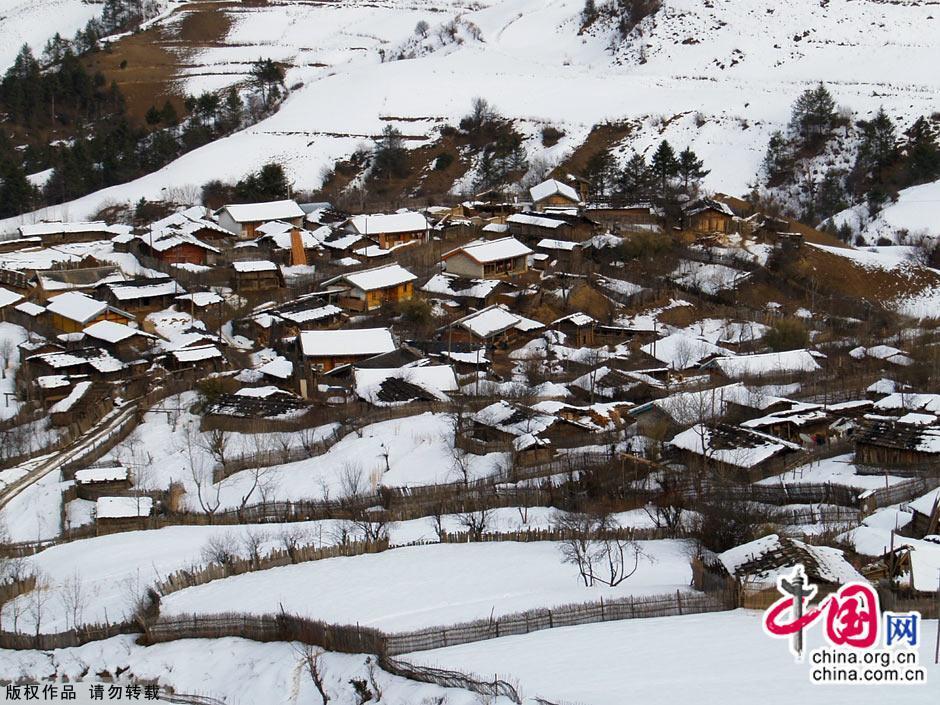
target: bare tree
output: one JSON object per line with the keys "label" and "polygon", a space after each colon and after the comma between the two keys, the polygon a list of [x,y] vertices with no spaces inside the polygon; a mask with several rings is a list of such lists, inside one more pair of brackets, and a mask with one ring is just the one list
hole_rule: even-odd
{"label": "bare tree", "polygon": [[288,554],[293,564],[299,562],[300,550],[310,544],[312,538],[309,530],[305,527],[294,524],[287,524],[282,526],[276,537],[278,543]]}
{"label": "bare tree", "polygon": [[212,517],[221,505],[221,498],[222,482],[214,483],[212,470],[206,466],[205,460],[199,440],[199,433],[193,424],[185,424],[182,433],[182,447],[189,462],[192,479],[197,491],[197,499],[204,513],[208,515],[211,523]]}
{"label": "bare tree", "polygon": [[36,636],[40,635],[42,622],[46,611],[46,607],[53,596],[50,584],[45,576],[41,573],[37,573],[34,588],[27,594],[27,611],[33,622]]}
{"label": "bare tree", "polygon": [[231,536],[215,535],[210,538],[202,548],[201,553],[203,560],[209,563],[214,563],[224,568],[226,573],[230,573],[237,558],[237,554],[233,549],[235,542]]}
{"label": "bare tree", "polygon": [[564,562],[576,565],[586,588],[599,583],[614,587],[624,582],[637,571],[641,557],[646,556],[638,542],[620,537],[616,528],[612,523],[609,514],[573,513],[557,517],[554,523],[556,529],[560,529],[564,536],[560,549]]}
{"label": "bare tree", "polygon": [[320,647],[304,644],[295,647],[299,655],[304,668],[306,669],[322,699],[324,705],[330,702],[330,696],[327,694],[324,683],[324,670],[322,662],[322,658],[325,652]]}
{"label": "bare tree", "polygon": [[252,570],[260,570],[261,566],[261,548],[269,541],[269,537],[267,533],[254,527],[248,527],[243,533],[241,537],[241,547],[251,562]]}
{"label": "bare tree", "polygon": [[466,511],[461,513],[456,516],[458,523],[468,531],[471,541],[482,541],[483,536],[491,521],[493,516],[493,509],[481,508],[476,510]]}
{"label": "bare tree", "polygon": [[598,557],[591,537],[595,529],[595,522],[587,513],[562,513],[555,517],[552,526],[563,534],[560,550],[563,562],[575,565],[583,582],[586,587],[592,587],[594,583],[595,568],[594,564]]}
{"label": "bare tree", "polygon": [[224,469],[228,461],[230,460],[228,451],[231,437],[226,431],[220,429],[216,429],[199,435],[199,441],[202,448]]}
{"label": "bare tree", "polygon": [[76,570],[72,575],[60,585],[58,592],[59,599],[66,617],[66,627],[78,629],[82,624],[86,603],[86,597],[84,585]]}

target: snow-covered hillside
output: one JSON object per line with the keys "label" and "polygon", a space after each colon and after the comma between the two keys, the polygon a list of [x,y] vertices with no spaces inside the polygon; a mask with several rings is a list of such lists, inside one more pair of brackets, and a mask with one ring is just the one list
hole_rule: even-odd
{"label": "snow-covered hillside", "polygon": [[29,44],[38,55],[47,41],[57,33],[69,39],[91,19],[101,14],[101,3],[75,0],[0,0],[0,70],[4,71],[13,61],[23,44]]}
{"label": "snow-covered hillside", "polygon": [[[221,88],[244,79],[248,62],[262,55],[292,63],[285,83],[295,89],[277,114],[241,132],[190,153],[156,173],[28,218],[56,216],[87,217],[105,203],[160,197],[163,189],[199,185],[213,178],[236,179],[272,159],[284,163],[297,187],[318,187],[323,170],[393,123],[417,146],[434,140],[442,123],[457,124],[474,96],[484,96],[505,115],[516,119],[530,155],[558,162],[583,141],[593,125],[608,120],[630,120],[638,126],[621,147],[645,151],[664,137],[681,147],[691,145],[711,170],[705,187],[741,194],[754,179],[770,133],[786,124],[794,98],[806,87],[824,78],[838,101],[864,118],[881,106],[903,126],[936,109],[940,78],[932,63],[940,48],[940,14],[931,4],[795,0],[784,8],[767,0],[666,0],[660,13],[645,20],[626,43],[610,49],[614,30],[598,25],[579,36],[581,0],[492,0],[485,6],[449,1],[354,0],[326,5],[273,4],[224,10],[234,22],[225,42],[187,57],[184,80],[187,92]],[[391,60],[401,46],[412,45],[416,23],[428,22],[431,34],[457,16],[479,28],[479,39],[469,37],[413,59]],[[540,128],[550,123],[566,133],[557,146],[542,148]],[[7,231],[16,223],[0,222],[0,230]],[[179,12],[166,22],[181,21]]]}

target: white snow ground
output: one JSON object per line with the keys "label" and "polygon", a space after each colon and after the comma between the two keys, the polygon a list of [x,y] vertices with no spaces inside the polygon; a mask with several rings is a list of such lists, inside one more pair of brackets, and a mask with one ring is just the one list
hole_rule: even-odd
{"label": "white snow ground", "polygon": [[[769,705],[783,705],[797,702],[806,705],[850,704],[855,705],[882,705],[888,701],[913,705],[935,704],[940,667],[932,664],[932,648],[921,646],[921,664],[927,667],[927,684],[918,686],[887,686],[810,685],[808,664],[795,664],[785,641],[768,638],[762,632],[760,611],[739,611],[612,622],[549,630],[407,655],[402,658],[421,664],[485,674],[497,673],[518,679],[527,691],[554,702],[576,702],[594,705],[621,705],[625,702],[644,703],[720,703],[724,705],[749,705],[755,701]],[[808,649],[821,646],[818,628],[807,631]],[[936,620],[924,624],[925,643],[932,645]]]}

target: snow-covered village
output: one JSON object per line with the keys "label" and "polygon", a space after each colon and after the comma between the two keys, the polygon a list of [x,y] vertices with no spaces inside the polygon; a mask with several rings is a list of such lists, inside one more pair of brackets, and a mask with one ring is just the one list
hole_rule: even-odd
{"label": "snow-covered village", "polygon": [[0,0],[0,700],[147,700],[198,705],[617,705],[638,703],[937,704],[940,678],[940,8],[927,0],[796,0],[784,6],[764,0],[250,0]]}

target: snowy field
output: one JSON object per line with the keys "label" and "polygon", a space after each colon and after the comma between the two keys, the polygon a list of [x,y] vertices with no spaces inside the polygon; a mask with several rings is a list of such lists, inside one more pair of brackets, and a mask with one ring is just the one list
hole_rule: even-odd
{"label": "snowy field", "polygon": [[620,596],[661,594],[689,588],[691,573],[687,544],[677,541],[651,541],[640,544],[652,560],[641,560],[637,573],[616,588],[584,588],[575,566],[562,563],[559,544],[550,542],[447,544],[407,547],[372,555],[329,559],[227,578],[171,594],[163,600],[160,613],[167,616],[198,613],[245,612],[252,614],[277,613],[282,607],[287,612],[338,623],[367,625],[395,632],[456,623],[532,609]]}
{"label": "snowy field", "polygon": [[[258,488],[250,496],[249,505],[266,501],[285,501],[335,499],[343,497],[353,486],[360,493],[370,493],[380,486],[396,487],[454,482],[463,478],[455,465],[453,450],[453,424],[448,414],[424,414],[373,424],[343,438],[322,455],[265,469]],[[187,491],[185,500],[190,510],[201,510],[195,477],[204,477],[218,461],[206,449],[208,436],[198,431],[199,418],[185,411],[197,400],[194,393],[188,393],[163,403],[146,415],[145,420],[122,445],[110,453],[109,458],[146,468],[140,475],[139,484],[143,488],[165,489],[173,482],[180,482]],[[274,434],[264,437],[232,433],[227,436],[227,457],[300,446],[304,439],[298,434]],[[210,505],[218,501],[221,509],[237,507],[255,482],[253,470],[247,470],[230,476],[219,485],[203,490],[203,497]],[[467,455],[468,473],[471,479],[493,475],[507,462],[503,453],[493,453],[483,456]],[[334,425],[315,428],[310,440],[330,437]],[[256,438],[265,444],[259,448]]]}
{"label": "snowy field", "polygon": [[[555,163],[583,141],[592,125],[607,120],[633,120],[639,128],[616,153],[624,158],[630,149],[647,152],[664,137],[679,147],[691,146],[711,170],[705,186],[730,193],[745,193],[760,164],[770,133],[786,124],[794,98],[824,75],[838,102],[865,118],[881,106],[904,127],[936,109],[940,78],[934,68],[940,15],[929,4],[796,0],[777,13],[765,0],[666,0],[662,12],[644,23],[644,63],[639,62],[637,42],[610,53],[611,28],[600,27],[582,36],[577,33],[584,0],[495,0],[483,8],[452,0],[444,3],[360,0],[339,5],[285,4],[238,8],[226,46],[205,49],[198,58],[203,76],[186,77],[188,91],[219,87],[243,79],[244,63],[265,55],[292,62],[285,84],[299,85],[277,114],[256,125],[190,153],[157,172],[130,183],[105,190],[24,219],[66,214],[75,219],[95,213],[103,203],[159,198],[161,189],[199,185],[213,178],[234,180],[274,158],[284,164],[298,189],[319,186],[323,167],[350,154],[390,124],[400,128],[414,147],[434,139],[442,122],[456,124],[468,111],[471,98],[480,94],[519,125],[531,154]],[[390,56],[412,37],[417,21],[428,21],[432,34],[458,14],[479,28],[481,38],[432,50],[413,59],[381,62],[380,49]],[[550,124],[562,129],[566,136],[551,149],[540,147],[541,127]],[[0,232],[10,231],[17,222],[0,222]],[[707,36],[709,41],[685,42],[695,36]]]}
{"label": "snowy field", "polygon": [[[260,643],[234,638],[211,640],[184,640],[147,647],[134,644],[135,637],[122,636],[73,648],[49,652],[0,650],[0,679],[7,681],[41,678],[76,681],[102,671],[117,675],[116,683],[154,682],[171,687],[178,693],[202,695],[220,700],[230,705],[251,705],[260,703],[302,705],[322,702],[311,679],[302,666],[300,646],[287,643]],[[377,671],[376,682],[381,689],[383,705],[478,705],[481,701],[470,692],[413,682]],[[350,683],[352,679],[369,681],[365,656],[328,653],[322,657],[324,686],[333,705],[355,705],[359,702]],[[513,705],[507,698],[490,701],[491,705]]]}
{"label": "snowy field", "polygon": [[[422,664],[518,679],[526,693],[534,693],[553,702],[586,703],[592,705],[622,705],[626,703],[700,703],[730,705],[750,705],[757,702],[775,705],[798,703],[805,705],[883,705],[888,702],[909,705],[935,705],[940,668],[932,664],[932,648],[921,647],[921,666],[929,661],[926,686],[811,686],[806,665],[795,665],[785,642],[768,638],[762,633],[760,612],[741,610],[732,612],[623,621],[563,628],[407,655],[402,658]],[[807,644],[809,649],[820,646],[818,629],[809,631]],[[937,621],[932,621],[923,630],[931,646]]]}

